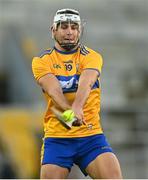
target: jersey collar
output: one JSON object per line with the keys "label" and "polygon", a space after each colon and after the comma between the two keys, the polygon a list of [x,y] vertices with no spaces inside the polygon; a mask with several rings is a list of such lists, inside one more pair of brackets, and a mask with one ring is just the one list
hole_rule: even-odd
{"label": "jersey collar", "polygon": [[78,51],[78,48],[75,49],[71,51],[62,51],[58,49],[54,46],[54,48],[58,53],[65,54],[72,54]]}

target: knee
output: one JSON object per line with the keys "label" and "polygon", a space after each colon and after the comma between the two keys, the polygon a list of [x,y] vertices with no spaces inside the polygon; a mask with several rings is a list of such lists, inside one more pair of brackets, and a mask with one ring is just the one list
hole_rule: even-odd
{"label": "knee", "polygon": [[109,175],[109,179],[123,179],[122,174],[120,169],[112,169],[108,175]]}
{"label": "knee", "polygon": [[50,164],[45,164],[47,165],[42,165],[40,175],[40,179],[64,179],[68,176],[69,172],[70,171],[66,168],[63,168],[59,166]]}

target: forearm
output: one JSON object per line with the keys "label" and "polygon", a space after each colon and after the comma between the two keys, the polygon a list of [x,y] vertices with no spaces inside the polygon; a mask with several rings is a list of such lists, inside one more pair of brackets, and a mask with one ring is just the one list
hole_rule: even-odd
{"label": "forearm", "polygon": [[87,84],[82,83],[78,88],[76,95],[75,100],[73,103],[73,107],[76,107],[83,108],[84,105],[86,101],[89,96],[91,90],[91,86],[89,85],[85,85]]}
{"label": "forearm", "polygon": [[98,75],[98,72],[94,70],[84,70],[80,77],[78,88],[75,99],[73,103],[72,107],[77,108],[77,107],[82,108],[83,108],[84,104],[85,105],[87,98],[88,98],[92,88],[94,84],[97,79]]}
{"label": "forearm", "polygon": [[66,110],[71,108],[71,105],[70,107],[69,103],[63,94],[61,87],[57,88],[56,89],[47,91],[48,95],[52,98],[53,102],[57,105],[55,106],[59,106],[62,110]]}
{"label": "forearm", "polygon": [[59,107],[63,110],[66,110],[71,108],[71,106],[70,106],[68,101],[67,100],[64,95],[61,87],[60,84],[55,76],[51,74],[48,74],[43,77],[39,79],[39,84],[43,89],[52,99],[55,105]]}

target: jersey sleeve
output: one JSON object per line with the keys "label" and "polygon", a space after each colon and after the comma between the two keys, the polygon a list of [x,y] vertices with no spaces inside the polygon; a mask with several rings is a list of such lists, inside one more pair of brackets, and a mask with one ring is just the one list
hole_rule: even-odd
{"label": "jersey sleeve", "polygon": [[103,63],[103,59],[101,55],[95,52],[91,53],[90,53],[84,58],[82,66],[82,70],[87,69],[93,69],[97,71],[98,71],[99,75],[101,72],[101,71]]}
{"label": "jersey sleeve", "polygon": [[33,74],[35,78],[37,81],[43,76],[49,73],[53,73],[51,69],[50,61],[46,58],[43,59],[43,58],[38,57],[34,57],[32,63],[32,68]]}

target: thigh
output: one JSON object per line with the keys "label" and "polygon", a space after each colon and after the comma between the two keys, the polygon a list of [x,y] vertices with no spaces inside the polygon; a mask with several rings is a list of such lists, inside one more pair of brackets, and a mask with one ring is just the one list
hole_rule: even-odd
{"label": "thigh", "polygon": [[78,141],[80,141],[80,146],[79,148],[77,161],[74,162],[79,166],[81,170],[84,174],[85,175],[87,175],[87,172],[85,170],[88,165],[95,159],[96,159],[97,156],[107,152],[112,152],[112,149],[107,141],[107,140],[104,134],[100,134],[91,136],[83,138],[82,138]]}
{"label": "thigh", "polygon": [[107,152],[103,153],[99,155],[91,162],[89,164],[86,169],[86,171],[89,175],[91,177],[95,179],[122,179],[122,176],[120,167],[119,162],[116,156],[111,152]]}
{"label": "thigh", "polygon": [[41,166],[40,179],[66,179],[69,173],[69,170],[67,168],[61,167],[57,165],[51,164],[46,164]]}
{"label": "thigh", "polygon": [[70,170],[73,165],[73,158],[75,154],[75,149],[73,146],[73,142],[70,141],[72,140],[65,138],[45,138],[43,144],[41,154],[41,165],[42,163],[41,170],[41,177],[43,178],[47,177],[58,178],[63,177],[65,178],[68,174]]}

